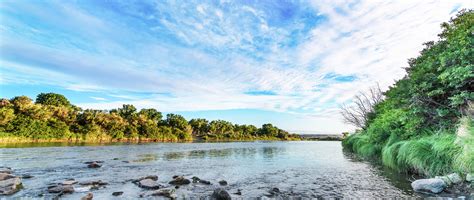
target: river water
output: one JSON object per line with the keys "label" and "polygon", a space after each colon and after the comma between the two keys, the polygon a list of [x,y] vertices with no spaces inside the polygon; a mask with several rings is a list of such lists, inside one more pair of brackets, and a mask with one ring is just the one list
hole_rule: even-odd
{"label": "river water", "polygon": [[[30,179],[23,179],[24,189],[10,197],[39,197],[37,196],[52,197],[47,191],[47,184],[61,182],[69,178],[73,178],[78,181],[101,180],[109,183],[106,187],[91,191],[86,187],[75,185],[75,193],[61,196],[66,199],[78,199],[89,192],[93,193],[95,199],[115,199],[111,192],[124,191],[122,198],[135,199],[145,191],[127,180],[149,175],[158,175],[158,182],[166,186],[174,175],[183,175],[189,178],[195,176],[212,182],[212,185],[192,184],[180,187],[176,191],[179,198],[202,197],[209,196],[215,188],[220,187],[217,181],[226,180],[229,184],[223,187],[235,198],[247,198],[262,197],[275,198],[298,197],[309,198],[326,197],[330,198],[355,197],[373,198],[378,197],[418,197],[409,186],[411,178],[382,168],[377,165],[358,160],[343,152],[340,142],[324,141],[280,142],[258,142],[202,143],[161,143],[79,146],[0,148],[0,165],[11,167],[17,175],[28,174],[35,176]],[[100,160],[104,161],[102,168],[88,169],[84,161]],[[268,191],[278,187],[280,192],[273,195]],[[241,189],[241,195],[232,194]]]}

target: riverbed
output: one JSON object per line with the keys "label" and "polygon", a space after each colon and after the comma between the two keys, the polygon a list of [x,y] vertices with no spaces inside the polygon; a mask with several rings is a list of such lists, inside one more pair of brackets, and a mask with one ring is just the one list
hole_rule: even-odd
{"label": "riverbed", "polygon": [[[90,188],[74,184],[75,193],[63,195],[63,199],[78,199],[91,191],[96,199],[112,199],[112,192],[124,192],[120,197],[131,199],[138,198],[145,190],[128,180],[150,175],[157,175],[159,184],[171,187],[167,184],[176,175],[182,175],[190,179],[194,176],[210,181],[212,185],[193,183],[176,189],[177,198],[208,197],[215,188],[223,187],[235,198],[245,198],[266,197],[270,198],[289,197],[315,198],[322,197],[332,198],[355,197],[373,198],[386,197],[420,197],[420,194],[414,193],[410,187],[410,176],[400,174],[383,168],[378,165],[357,159],[343,152],[340,141],[314,141],[272,142],[258,141],[251,142],[201,143],[156,143],[134,144],[86,145],[75,146],[52,144],[44,144],[40,147],[28,146],[20,148],[0,148],[0,157],[1,165],[11,167],[17,175],[30,174],[33,178],[23,180],[24,189],[10,197],[54,197],[46,191],[48,184],[61,182],[67,179],[74,179],[78,181],[100,180],[109,183],[104,187],[90,191]],[[88,168],[84,161],[104,161],[101,168]],[[224,186],[218,185],[221,180],[227,181],[228,185]],[[278,192],[269,192],[278,187]]]}

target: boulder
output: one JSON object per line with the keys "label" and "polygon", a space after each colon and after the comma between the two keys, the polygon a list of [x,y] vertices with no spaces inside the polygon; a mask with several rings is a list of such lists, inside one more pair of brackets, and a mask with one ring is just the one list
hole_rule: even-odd
{"label": "boulder", "polygon": [[81,200],[92,200],[93,198],[93,194],[92,193],[88,193],[87,195],[82,197]]}
{"label": "boulder", "polygon": [[211,185],[211,182],[206,180],[203,180],[195,176],[193,178],[192,176],[193,183],[200,183],[208,185]]}
{"label": "boulder", "polygon": [[74,191],[74,189],[72,185],[57,185],[55,186],[51,186],[48,188],[48,192],[51,193],[73,193]]}
{"label": "boulder", "polygon": [[11,174],[13,172],[11,168],[7,167],[0,167],[0,173],[4,173]]}
{"label": "boulder", "polygon": [[190,180],[185,178],[182,176],[174,176],[174,180],[170,181],[169,184],[176,185],[183,185],[190,184],[191,182]]}
{"label": "boulder", "polygon": [[442,179],[432,178],[430,179],[423,179],[417,180],[411,183],[412,188],[417,192],[425,192],[434,193],[436,194],[442,192],[447,186],[447,185]]}
{"label": "boulder", "polygon": [[156,180],[148,179],[144,179],[138,182],[138,186],[145,189],[153,189],[153,190],[161,188],[162,186],[155,181]]}
{"label": "boulder", "polygon": [[0,173],[0,195],[10,195],[15,193],[19,191],[22,187],[22,183],[20,178],[9,174],[4,173]]}
{"label": "boulder", "polygon": [[233,193],[237,195],[242,195],[242,193],[241,189],[237,189],[237,192]]}
{"label": "boulder", "polygon": [[125,192],[121,191],[117,191],[119,192],[113,192],[112,195],[115,196],[119,196],[123,194]]}
{"label": "boulder", "polygon": [[221,188],[218,188],[214,190],[211,196],[211,199],[216,200],[231,200],[231,197],[227,191]]}
{"label": "boulder", "polygon": [[226,182],[228,181],[223,180],[219,181],[219,183],[221,186],[225,186],[229,183]]}
{"label": "boulder", "polygon": [[472,173],[466,175],[466,181],[470,182],[474,182],[474,174],[470,174]]}

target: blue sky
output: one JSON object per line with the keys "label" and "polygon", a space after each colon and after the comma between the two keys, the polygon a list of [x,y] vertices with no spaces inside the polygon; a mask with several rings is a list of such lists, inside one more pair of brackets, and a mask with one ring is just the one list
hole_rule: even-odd
{"label": "blue sky", "polygon": [[341,103],[349,103],[354,95],[378,83],[385,88],[404,75],[403,67],[407,67],[406,60],[417,55],[424,42],[435,39],[441,22],[446,21],[462,8],[473,8],[472,1],[252,1],[59,1],[46,1],[9,0],[0,2],[0,92],[2,97],[9,98],[20,95],[26,95],[34,98],[39,92],[56,92],[66,95],[73,103],[85,108],[108,109],[115,108],[127,102],[142,108],[154,107],[166,113],[173,112],[181,114],[188,118],[200,117],[259,125],[269,122],[289,131],[306,132],[339,133],[353,128],[342,123],[338,108]]}

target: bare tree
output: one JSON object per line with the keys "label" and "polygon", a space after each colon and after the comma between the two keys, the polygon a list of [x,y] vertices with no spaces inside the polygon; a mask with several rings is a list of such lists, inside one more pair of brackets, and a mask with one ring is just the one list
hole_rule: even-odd
{"label": "bare tree", "polygon": [[380,88],[379,83],[375,86],[370,88],[368,92],[364,93],[360,91],[354,98],[352,104],[341,104],[341,113],[343,117],[345,123],[348,123],[360,128],[364,129],[369,118],[369,115],[374,112],[374,108],[376,104],[377,104],[383,100],[383,94]]}

